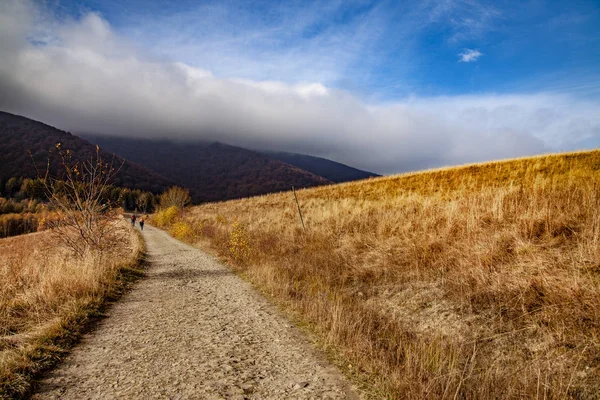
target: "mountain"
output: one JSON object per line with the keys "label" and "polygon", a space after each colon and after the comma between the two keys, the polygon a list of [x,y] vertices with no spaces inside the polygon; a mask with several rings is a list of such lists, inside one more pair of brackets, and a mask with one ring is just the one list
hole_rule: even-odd
{"label": "mountain", "polygon": [[[44,173],[49,160],[50,164],[50,172],[55,175],[61,170],[61,160],[55,149],[56,143],[61,143],[62,150],[71,150],[74,160],[88,160],[95,155],[96,147],[87,141],[69,133],[28,118],[0,111],[0,179],[5,181],[11,177],[23,177],[34,178],[38,176],[37,166]],[[148,169],[131,161],[125,161],[115,178],[114,184],[118,186],[149,191],[157,193],[176,183],[171,180],[167,179]],[[113,159],[116,166],[122,165],[123,159],[101,149],[100,155],[106,162]]]}
{"label": "mountain", "polygon": [[381,176],[371,172],[361,170],[333,161],[323,158],[301,154],[285,152],[275,152],[263,151],[262,153],[272,158],[297,167],[323,177],[333,182],[338,183],[363,179]]}
{"label": "mountain", "polygon": [[84,134],[85,138],[111,151],[121,155],[150,169],[159,174],[175,181],[189,189],[194,203],[226,200],[288,190],[292,186],[299,188],[313,187],[333,183],[330,180],[260,153],[237,147],[219,143],[179,142]]}

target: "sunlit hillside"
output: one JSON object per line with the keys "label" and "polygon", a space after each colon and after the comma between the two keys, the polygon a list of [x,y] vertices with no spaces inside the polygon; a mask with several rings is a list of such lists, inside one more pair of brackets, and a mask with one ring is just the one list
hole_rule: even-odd
{"label": "sunlit hillside", "polygon": [[600,150],[520,159],[400,175],[297,191],[306,229],[302,228],[293,194],[289,192],[195,207],[176,216],[163,217],[161,221],[174,235],[202,246],[211,246],[261,288],[285,304],[287,308],[312,326],[322,340],[346,360],[343,364],[349,372],[376,385],[383,395],[400,398],[596,398],[600,390],[600,173]]}

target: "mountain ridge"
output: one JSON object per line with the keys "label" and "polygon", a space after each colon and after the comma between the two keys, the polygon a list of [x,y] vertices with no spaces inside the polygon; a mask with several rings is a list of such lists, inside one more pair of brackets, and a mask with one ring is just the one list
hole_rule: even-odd
{"label": "mountain ridge", "polygon": [[288,164],[293,165],[323,177],[336,183],[339,183],[370,178],[382,176],[381,175],[349,166],[345,164],[324,158],[299,153],[267,151],[260,152]]}
{"label": "mountain ridge", "polygon": [[156,140],[82,133],[83,137],[142,165],[159,174],[175,181],[189,189],[194,203],[228,200],[288,190],[292,186],[303,188],[326,185],[334,182],[292,165],[271,158],[263,154],[250,150],[217,142],[177,142],[164,139]]}

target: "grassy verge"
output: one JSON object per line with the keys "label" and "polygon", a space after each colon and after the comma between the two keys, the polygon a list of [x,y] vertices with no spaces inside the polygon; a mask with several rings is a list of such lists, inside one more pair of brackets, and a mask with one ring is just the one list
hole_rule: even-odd
{"label": "grassy verge", "polygon": [[133,281],[143,275],[144,242],[140,235],[122,222],[111,251],[87,255],[83,259],[74,257],[59,245],[49,231],[0,240],[0,352],[0,398],[23,398],[30,393],[34,379],[44,371],[57,363],[102,314],[105,308],[125,291]]}
{"label": "grassy verge", "polygon": [[384,397],[413,399],[432,398],[596,398],[600,390],[600,180],[600,150],[514,160],[402,175],[298,191],[307,230],[301,228],[292,194],[286,193],[205,205],[156,217],[176,237],[202,246],[208,245],[256,284],[302,318],[345,363],[347,372],[368,378]]}

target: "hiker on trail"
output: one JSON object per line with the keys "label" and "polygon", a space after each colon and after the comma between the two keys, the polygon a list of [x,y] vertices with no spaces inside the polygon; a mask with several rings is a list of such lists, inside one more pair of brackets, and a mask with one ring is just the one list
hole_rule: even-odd
{"label": "hiker on trail", "polygon": [[144,226],[144,217],[141,217],[139,221],[140,229],[143,230]]}
{"label": "hiker on trail", "polygon": [[133,228],[135,225],[136,218],[135,214],[132,214],[131,217],[131,222]]}

